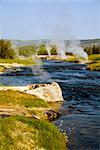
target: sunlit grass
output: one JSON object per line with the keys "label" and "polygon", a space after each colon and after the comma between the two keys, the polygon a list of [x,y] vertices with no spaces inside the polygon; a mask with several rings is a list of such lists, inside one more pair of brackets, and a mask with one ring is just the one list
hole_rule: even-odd
{"label": "sunlit grass", "polygon": [[36,62],[33,62],[32,58],[26,58],[24,59],[0,59],[0,63],[10,63],[11,64],[16,63],[26,65],[32,65]]}
{"label": "sunlit grass", "polygon": [[95,62],[100,61],[100,54],[92,54],[94,55],[89,55],[89,60],[92,60],[90,61]]}
{"label": "sunlit grass", "polygon": [[65,59],[66,62],[71,62],[75,63],[79,62],[78,58],[74,55],[72,56],[71,56]]}
{"label": "sunlit grass", "polygon": [[[0,150],[23,150],[21,149],[30,150],[35,149],[40,150],[44,149],[49,150],[49,149],[56,150],[66,150],[66,143],[65,136],[61,133],[59,131],[53,124],[48,122],[49,121],[37,120],[39,119],[30,118],[28,115],[32,115],[42,116],[43,114],[43,112],[41,108],[45,108],[48,109],[50,105],[46,102],[41,99],[38,98],[38,97],[15,91],[7,90],[9,91],[0,91],[0,106],[1,110],[3,109],[7,111],[7,109],[14,109],[16,110],[18,114],[13,116],[12,115],[13,112],[11,112],[11,116],[2,118],[0,118]],[[27,115],[21,115],[19,112],[21,109],[26,111],[27,109]],[[18,108],[19,111],[18,112],[16,108]],[[33,108],[38,108],[34,110]]]}
{"label": "sunlit grass", "polygon": [[92,54],[94,55],[89,55],[89,59],[90,63],[89,63],[87,68],[92,71],[94,70],[95,71],[100,71],[100,54]]}
{"label": "sunlit grass", "polygon": [[23,150],[21,149],[28,150],[36,149],[38,150],[42,149],[51,150],[66,150],[66,142],[64,137],[54,125],[48,122],[28,118],[19,116],[13,116],[15,117],[1,118],[0,119],[0,150]]}
{"label": "sunlit grass", "polygon": [[47,103],[43,100],[35,96],[23,93],[21,93],[17,91],[13,91],[7,90],[9,91],[0,91],[0,106],[4,107],[3,106],[7,108],[7,107],[9,108],[14,107],[12,108],[17,108],[17,107],[19,108],[24,107],[22,108],[26,107],[25,108],[41,107],[47,108],[49,106],[48,103]]}

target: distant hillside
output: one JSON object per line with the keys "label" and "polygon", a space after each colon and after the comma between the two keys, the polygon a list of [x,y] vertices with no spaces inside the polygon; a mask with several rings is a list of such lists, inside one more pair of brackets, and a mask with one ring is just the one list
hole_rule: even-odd
{"label": "distant hillside", "polygon": [[45,43],[49,42],[47,41],[49,40],[11,40],[14,46],[20,47],[27,46],[37,45],[42,42]]}
{"label": "distant hillside", "polygon": [[19,47],[28,46],[33,45],[36,44],[34,45],[38,44],[39,41],[37,40],[11,40],[11,42],[12,42],[14,46]]}
{"label": "distant hillside", "polygon": [[81,40],[81,44],[86,47],[91,45],[95,45],[100,46],[100,39],[90,39],[86,40]]}
{"label": "distant hillside", "polygon": [[[42,43],[46,44],[47,42],[48,44],[49,40],[45,40],[43,39],[41,40],[11,40],[11,41],[13,45],[13,46],[18,47],[19,47],[20,51],[21,54],[27,56],[34,52],[34,48],[36,48],[33,46],[38,46]],[[83,46],[84,48],[84,50],[89,54],[100,54],[100,39],[88,39],[86,40],[80,40],[82,48]],[[70,42],[69,40],[64,40],[66,46],[68,46]],[[44,55],[44,50],[43,53]]]}
{"label": "distant hillside", "polygon": [[[44,43],[48,43],[49,41],[50,40],[45,40],[41,39],[43,40],[11,40],[14,46],[19,47],[24,46],[28,46],[37,45],[42,42]],[[100,46],[100,39],[88,39],[86,40],[81,40],[81,44],[84,48],[85,47],[93,45],[97,45]],[[69,41],[65,40],[65,44],[66,43]]]}

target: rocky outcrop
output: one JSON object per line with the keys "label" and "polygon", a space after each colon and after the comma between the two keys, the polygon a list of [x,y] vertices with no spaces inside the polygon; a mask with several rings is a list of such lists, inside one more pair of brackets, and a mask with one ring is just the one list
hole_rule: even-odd
{"label": "rocky outcrop", "polygon": [[36,95],[37,97],[41,97],[40,98],[45,100],[46,101],[50,102],[63,101],[62,92],[62,91],[59,85],[57,84],[59,83],[54,82],[50,84],[37,84],[29,85],[29,89],[31,90],[26,90],[25,93],[32,94],[32,95]]}
{"label": "rocky outcrop", "polygon": [[53,83],[47,84],[32,84],[25,86],[17,86],[9,87],[11,86],[7,87],[0,87],[0,90],[17,90],[25,93],[34,95],[46,101],[47,102],[52,102],[63,101],[62,91],[58,83],[54,82]]}

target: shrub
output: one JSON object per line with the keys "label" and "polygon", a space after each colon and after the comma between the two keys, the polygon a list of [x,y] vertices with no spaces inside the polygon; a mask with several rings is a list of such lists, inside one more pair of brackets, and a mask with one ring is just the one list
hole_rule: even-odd
{"label": "shrub", "polygon": [[24,47],[20,47],[18,48],[19,52],[19,55],[23,56],[28,57],[34,54],[35,52],[35,46],[22,46]]}

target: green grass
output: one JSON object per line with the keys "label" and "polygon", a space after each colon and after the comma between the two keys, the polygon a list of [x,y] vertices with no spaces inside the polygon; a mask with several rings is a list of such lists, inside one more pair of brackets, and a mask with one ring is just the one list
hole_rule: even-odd
{"label": "green grass", "polygon": [[100,54],[92,54],[94,55],[89,55],[89,60],[93,61],[91,62],[96,62],[100,61]]}
{"label": "green grass", "polygon": [[5,86],[1,83],[0,82],[0,87],[3,86]]}
{"label": "green grass", "polygon": [[11,64],[16,63],[26,65],[30,66],[28,65],[32,65],[36,62],[33,62],[32,58],[29,58],[25,59],[0,59],[0,63],[10,63]]}
{"label": "green grass", "polygon": [[94,55],[89,55],[89,59],[90,63],[88,64],[87,69],[88,69],[92,71],[100,71],[100,54],[92,54]]}
{"label": "green grass", "polygon": [[17,116],[13,116],[15,117],[1,118],[0,119],[0,150],[30,150],[35,149],[40,150],[44,149],[49,150],[66,150],[66,142],[63,134],[61,134],[57,128],[52,124],[48,122],[38,120],[34,119],[30,119],[25,117]]}
{"label": "green grass", "polygon": [[79,62],[78,58],[74,57],[76,56],[73,56],[69,57],[63,61],[70,62],[76,63]]}
{"label": "green grass", "polygon": [[[87,69],[93,71],[100,71],[100,54],[95,54],[91,55],[88,55],[90,63],[89,61],[89,64],[87,65]],[[80,61],[74,56],[72,56],[68,58],[64,61],[77,63]]]}
{"label": "green grass", "polygon": [[17,107],[19,108],[24,107],[22,108],[26,107],[25,108],[41,107],[47,108],[49,106],[48,103],[47,103],[43,100],[35,96],[23,93],[21,93],[17,91],[13,91],[7,90],[9,91],[0,91],[0,106],[8,107],[9,108],[14,107],[12,108],[17,108]]}
{"label": "green grass", "polygon": [[[66,150],[66,143],[65,136],[61,133],[59,131],[53,124],[47,121],[39,120],[32,118],[30,118],[30,114],[32,115],[36,115],[40,117],[44,115],[44,111],[41,109],[38,108],[44,108],[48,109],[50,105],[46,102],[41,99],[38,98],[38,97],[15,91],[7,90],[9,91],[0,91],[0,108],[5,109],[7,114],[9,112],[7,109],[11,108],[17,111],[17,115],[1,118],[0,119],[0,150],[33,150],[35,149],[40,150],[44,149],[49,150]],[[21,115],[20,113],[23,109],[24,111],[24,115]],[[10,112],[10,115],[13,115],[13,112]],[[35,110],[32,108],[36,108]]]}

